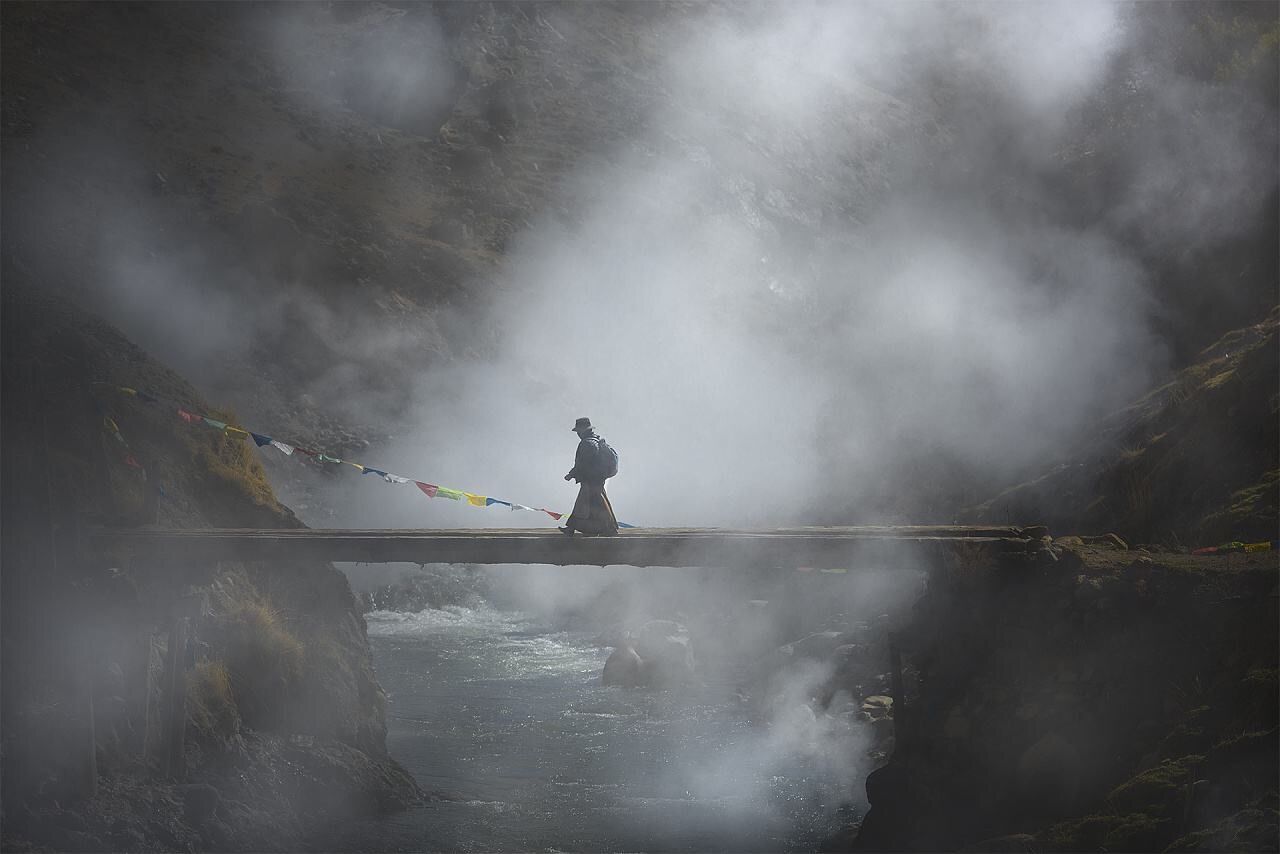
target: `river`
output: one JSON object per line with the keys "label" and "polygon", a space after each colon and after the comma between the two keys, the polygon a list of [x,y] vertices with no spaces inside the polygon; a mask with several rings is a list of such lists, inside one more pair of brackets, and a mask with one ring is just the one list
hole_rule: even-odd
{"label": "river", "polygon": [[449,796],[385,819],[353,825],[331,840],[335,848],[362,850],[523,851],[806,851],[862,809],[858,751],[866,746],[855,725],[815,717],[802,702],[785,725],[753,723],[746,703],[735,691],[736,673],[678,690],[626,690],[602,686],[599,675],[610,650],[593,645],[591,632],[559,629],[544,618],[474,602],[411,613],[376,611],[367,616],[375,667],[388,696],[388,748],[425,789]]}

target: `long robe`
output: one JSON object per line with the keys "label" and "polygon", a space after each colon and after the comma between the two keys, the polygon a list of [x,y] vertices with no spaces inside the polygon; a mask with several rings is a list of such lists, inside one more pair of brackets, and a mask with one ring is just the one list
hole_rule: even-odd
{"label": "long robe", "polygon": [[566,523],[566,527],[586,534],[603,535],[616,535],[620,530],[602,481],[582,481],[572,513]]}
{"label": "long robe", "polygon": [[579,493],[572,512],[566,523],[566,528],[586,534],[605,535],[614,535],[618,533],[619,527],[604,487],[604,479],[599,477],[599,438],[594,432],[581,439],[575,455],[575,464],[569,475],[580,482]]}

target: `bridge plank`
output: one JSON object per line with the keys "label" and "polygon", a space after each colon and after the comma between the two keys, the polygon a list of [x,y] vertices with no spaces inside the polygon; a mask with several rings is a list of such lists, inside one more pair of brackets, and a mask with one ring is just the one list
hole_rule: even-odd
{"label": "bridge plank", "polygon": [[672,566],[748,566],[842,568],[857,564],[930,558],[958,548],[978,548],[996,553],[1027,550],[1035,543],[1016,528],[941,526],[860,526],[763,530],[699,529],[626,529],[618,537],[566,537],[553,529],[118,529],[95,529],[87,533],[85,545],[91,552],[123,558],[202,560],[378,562],[508,564]]}

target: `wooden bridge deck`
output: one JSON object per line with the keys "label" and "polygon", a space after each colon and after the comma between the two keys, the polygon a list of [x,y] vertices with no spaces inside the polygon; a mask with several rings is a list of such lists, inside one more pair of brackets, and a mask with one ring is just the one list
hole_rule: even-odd
{"label": "wooden bridge deck", "polygon": [[198,560],[381,562],[507,564],[671,566],[752,566],[840,568],[859,562],[914,555],[933,556],[959,548],[984,550],[994,554],[1031,551],[1040,541],[1019,528],[939,526],[886,527],[888,526],[748,530],[648,528],[626,529],[615,537],[566,537],[553,528],[440,530],[406,529],[95,529],[87,533],[85,545],[91,552],[122,558]]}

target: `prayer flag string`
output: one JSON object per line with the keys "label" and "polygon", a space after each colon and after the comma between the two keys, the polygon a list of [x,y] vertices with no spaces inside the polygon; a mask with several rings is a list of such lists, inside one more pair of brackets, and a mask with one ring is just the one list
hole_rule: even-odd
{"label": "prayer flag string", "polygon": [[[363,474],[372,474],[389,483],[398,484],[413,484],[429,498],[442,498],[462,502],[475,507],[502,506],[514,511],[541,512],[558,521],[568,514],[441,486],[328,455],[322,452],[302,447],[204,415],[192,412],[176,401],[171,401],[143,390],[121,386],[114,386],[120,392],[149,404],[166,403],[174,405],[176,415],[188,424],[205,426],[231,436],[250,437],[258,448],[271,446],[287,456],[293,456],[295,452],[320,463],[344,464],[354,467]],[[104,414],[104,427],[128,448],[113,419]],[[142,469],[131,452],[127,454],[126,464]],[[636,526],[619,522],[619,528],[632,528]],[[94,383],[100,385],[110,385],[106,383]]]}

